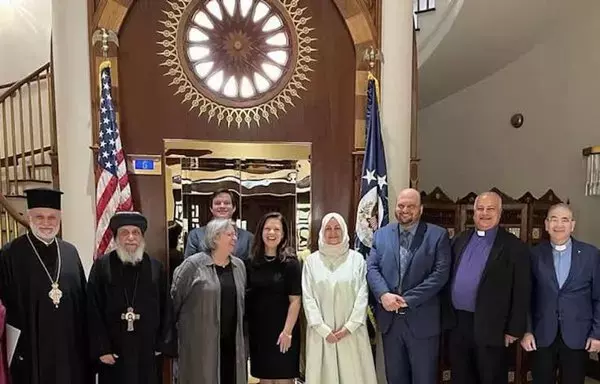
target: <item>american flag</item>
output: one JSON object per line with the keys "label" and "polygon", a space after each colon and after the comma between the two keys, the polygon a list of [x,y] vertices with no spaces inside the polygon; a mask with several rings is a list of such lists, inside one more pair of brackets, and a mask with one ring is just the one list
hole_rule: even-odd
{"label": "american flag", "polygon": [[125,157],[123,151],[112,98],[111,70],[109,65],[104,64],[101,66],[100,79],[101,90],[99,132],[99,146],[97,162],[100,173],[97,184],[96,195],[96,248],[94,258],[101,256],[107,252],[113,245],[113,236],[109,226],[110,219],[118,211],[133,211],[133,205],[126,167]]}

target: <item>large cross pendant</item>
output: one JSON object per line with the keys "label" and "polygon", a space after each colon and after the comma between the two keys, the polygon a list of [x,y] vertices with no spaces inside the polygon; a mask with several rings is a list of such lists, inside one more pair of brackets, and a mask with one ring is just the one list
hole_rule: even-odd
{"label": "large cross pendant", "polygon": [[133,308],[132,307],[128,307],[126,313],[121,314],[121,319],[126,321],[127,323],[127,331],[130,332],[134,331],[134,321],[138,320],[140,319],[140,315],[135,313]]}

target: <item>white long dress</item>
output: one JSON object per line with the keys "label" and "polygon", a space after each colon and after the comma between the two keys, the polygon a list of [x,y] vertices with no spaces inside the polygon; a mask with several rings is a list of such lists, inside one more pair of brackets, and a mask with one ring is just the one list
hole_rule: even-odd
{"label": "white long dress", "polygon": [[[366,264],[362,256],[351,249],[345,259],[334,260],[316,251],[305,260],[302,279],[303,301],[308,324],[306,346],[306,384],[377,384],[376,376],[366,324],[366,314],[368,302],[368,288],[366,280]],[[326,337],[333,330],[338,330],[345,326],[351,334],[334,344],[327,343]]]}

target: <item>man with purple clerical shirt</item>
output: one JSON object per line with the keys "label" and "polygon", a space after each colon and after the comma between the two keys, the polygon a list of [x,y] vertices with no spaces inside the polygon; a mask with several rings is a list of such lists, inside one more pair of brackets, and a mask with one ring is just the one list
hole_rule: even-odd
{"label": "man with purple clerical shirt", "polygon": [[531,288],[530,273],[530,253],[526,245],[518,238],[499,226],[502,210],[502,201],[500,196],[493,192],[484,192],[475,199],[473,217],[475,228],[467,230],[457,236],[452,245],[452,264],[450,281],[446,289],[443,319],[445,326],[450,329],[449,347],[452,383],[461,384],[506,384],[508,371],[507,347],[523,336],[526,330]]}

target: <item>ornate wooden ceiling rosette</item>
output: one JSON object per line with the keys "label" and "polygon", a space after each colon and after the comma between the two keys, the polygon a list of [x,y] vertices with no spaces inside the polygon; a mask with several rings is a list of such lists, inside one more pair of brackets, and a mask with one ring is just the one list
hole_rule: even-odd
{"label": "ornate wooden ceiling rosette", "polygon": [[278,113],[285,112],[287,107],[294,106],[293,99],[300,98],[299,90],[305,90],[310,81],[311,63],[317,61],[311,56],[316,50],[312,43],[317,39],[311,36],[313,29],[308,24],[311,18],[305,15],[306,8],[297,7],[300,0],[168,0],[170,10],[163,11],[168,18],[160,22],[165,28],[157,32],[164,38],[157,43],[164,49],[157,53],[165,58],[161,65],[169,68],[165,74],[173,79],[169,85],[177,88],[175,95],[184,94],[182,103],[190,103],[190,110],[197,108],[200,115],[207,114],[209,122],[215,116],[220,124],[224,119],[229,127],[234,121],[239,127],[243,122],[249,126],[254,121],[259,126],[262,120],[269,121],[271,116],[278,117]]}

